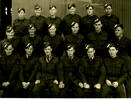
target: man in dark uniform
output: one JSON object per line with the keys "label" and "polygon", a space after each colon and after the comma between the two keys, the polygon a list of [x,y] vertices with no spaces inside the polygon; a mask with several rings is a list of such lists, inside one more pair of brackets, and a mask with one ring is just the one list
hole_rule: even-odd
{"label": "man in dark uniform", "polygon": [[19,70],[19,64],[20,58],[18,54],[14,52],[14,46],[13,48],[12,44],[8,43],[6,45],[5,43],[4,50],[4,54],[2,54],[2,56],[0,58],[0,76],[1,74],[0,79],[2,88],[4,92],[3,93],[3,97],[15,97],[15,94],[14,89],[16,85],[18,78],[19,78],[17,74],[18,74]]}
{"label": "man in dark uniform", "polygon": [[4,51],[4,48],[5,44],[10,43],[13,45],[15,52],[17,52],[18,54],[19,49],[18,51],[20,40],[19,42],[19,38],[16,36],[15,35],[14,29],[10,26],[10,25],[6,27],[6,38],[0,41],[0,53],[1,55]]}
{"label": "man in dark uniform", "polygon": [[82,33],[86,38],[88,34],[88,33],[92,32],[94,29],[94,28],[93,24],[95,19],[99,17],[95,15],[94,14],[94,6],[92,5],[87,5],[86,7],[87,15],[82,18],[82,22],[80,23],[82,23],[82,27],[81,28],[83,29],[81,29]]}
{"label": "man in dark uniform", "polygon": [[60,60],[59,67],[60,71],[59,69],[59,77],[60,81],[59,88],[61,88],[60,92],[60,96],[63,97],[82,97],[83,95],[82,89],[80,88],[78,84],[79,84],[78,70],[79,68],[79,58],[75,57],[74,52],[75,54],[75,50],[73,45],[69,44],[68,43],[66,51],[66,55],[63,55]]}
{"label": "man in dark uniform", "polygon": [[68,44],[73,44],[75,47],[75,52],[76,50],[75,55],[75,56],[80,57],[82,57],[84,54],[83,48],[84,49],[83,47],[85,46],[85,44],[84,40],[85,42],[84,37],[82,34],[80,34],[79,28],[80,30],[79,25],[80,24],[76,22],[72,22],[70,26],[71,30],[72,30],[71,34],[66,35],[65,38],[65,45]]}
{"label": "man in dark uniform", "polygon": [[58,57],[62,56],[63,52],[63,40],[61,36],[57,33],[56,29],[56,25],[54,24],[49,24],[48,27],[48,35],[46,35],[43,39],[43,41],[48,42],[51,44],[52,44],[53,52],[52,50],[53,55],[57,56]]}
{"label": "man in dark uniform", "polygon": [[107,32],[109,41],[113,41],[114,35],[114,26],[115,24],[119,24],[119,19],[116,15],[112,14],[112,4],[108,3],[104,5],[105,13],[106,14],[100,17],[102,18],[100,18],[102,22],[103,26],[103,30],[105,30]]}
{"label": "man in dark uniform", "polygon": [[89,56],[85,56],[81,59],[79,71],[81,80],[81,82],[79,82],[79,86],[84,88],[85,93],[84,96],[85,97],[96,98],[101,97],[101,92],[102,86],[104,82],[105,70],[103,63],[102,58],[98,56],[95,56],[95,51],[94,47],[90,44],[88,45],[86,45],[87,55]]}
{"label": "man in dark uniform", "polygon": [[31,23],[35,25],[36,27],[37,32],[40,36],[44,37],[47,33],[47,29],[46,18],[45,17],[41,15],[42,9],[40,6],[41,5],[36,4],[34,8],[35,15],[34,15],[29,18],[30,22]]}
{"label": "man in dark uniform", "polygon": [[64,35],[70,34],[71,32],[70,26],[72,22],[76,22],[80,24],[81,26],[80,22],[81,24],[81,17],[77,14],[76,13],[76,5],[73,3],[69,4],[68,5],[69,14],[64,17],[61,25],[62,30]]}
{"label": "man in dark uniform", "polygon": [[51,24],[55,24],[56,25],[56,29],[59,35],[60,34],[61,36],[62,33],[60,28],[61,22],[62,21],[60,17],[56,16],[57,10],[56,6],[54,5],[53,5],[49,7],[49,11],[50,15],[47,19],[47,21],[46,21],[48,25]]}
{"label": "man in dark uniform", "polygon": [[103,26],[100,19],[98,19],[98,18],[94,20],[94,24],[95,30],[92,32],[88,34],[87,41],[88,44],[92,44],[94,47],[96,51],[96,55],[99,56],[100,56],[104,57],[105,55],[105,51],[107,43],[107,33],[106,32],[102,30],[102,26]]}
{"label": "man in dark uniform", "polygon": [[124,36],[124,28],[122,24],[116,24],[114,27],[114,31],[116,38],[114,43],[119,47],[119,49],[118,56],[119,56],[123,59],[124,59],[127,64],[127,66],[126,69],[127,67],[128,76],[126,80],[125,85],[126,89],[127,97],[131,97],[131,84],[130,86],[131,82],[131,40]]}
{"label": "man in dark uniform", "polygon": [[32,91],[33,92],[33,96],[36,97],[58,97],[59,90],[58,86],[59,82],[58,78],[57,74],[58,76],[57,72],[59,71],[58,68],[58,58],[53,55],[52,52],[53,48],[52,48],[51,44],[48,43],[50,42],[44,42],[43,45],[43,50],[45,54],[45,55],[39,58],[39,64],[40,62],[39,69],[37,76],[37,79],[35,83],[35,86]]}
{"label": "man in dark uniform", "polygon": [[23,8],[19,8],[18,11],[18,19],[14,20],[13,24],[13,28],[15,32],[16,36],[20,37],[20,38],[24,36],[27,32],[26,33],[27,30],[26,29],[29,23],[29,19],[28,21],[25,17],[25,9]]}
{"label": "man in dark uniform", "polygon": [[[126,71],[125,70],[125,66],[126,68],[124,60],[120,58],[117,56],[118,50],[118,49],[114,44],[110,44],[106,47],[108,47],[108,51],[110,56],[104,59],[104,66],[106,70],[106,74],[105,79],[106,79],[105,83],[106,82],[103,87],[103,91],[102,93],[103,97],[108,97],[113,91],[112,97],[114,97],[114,93],[117,94],[118,96],[119,97],[124,98],[126,97],[125,88],[123,82],[126,79],[127,75]],[[115,94],[115,96],[116,98],[117,96]]]}
{"label": "man in dark uniform", "polygon": [[42,39],[36,32],[36,28],[34,24],[29,24],[28,27],[28,32],[29,34],[24,36],[22,39],[23,45],[28,44],[26,43],[31,43],[33,45],[34,51],[33,50],[34,54],[41,56],[42,50]]}
{"label": "man in dark uniform", "polygon": [[36,75],[38,67],[38,57],[33,55],[33,51],[34,49],[32,44],[31,43],[27,43],[26,45],[25,43],[25,54],[21,57],[20,66],[20,74],[19,72],[20,78],[20,83],[18,84],[19,86],[19,91],[20,89],[19,94],[20,92],[19,96],[22,97],[29,97],[31,92],[34,85],[34,83],[36,80]]}

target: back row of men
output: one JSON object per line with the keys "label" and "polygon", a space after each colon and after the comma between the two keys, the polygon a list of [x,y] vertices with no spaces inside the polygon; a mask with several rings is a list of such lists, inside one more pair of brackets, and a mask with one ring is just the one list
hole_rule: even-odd
{"label": "back row of men", "polygon": [[[119,24],[119,20],[116,16],[112,14],[112,4],[105,4],[104,9],[105,7],[106,14],[100,18],[99,18],[93,14],[95,8],[91,5],[86,6],[87,12],[87,16],[81,18],[79,15],[75,14],[76,7],[75,4],[69,4],[68,7],[70,14],[64,17],[62,21],[60,18],[55,16],[56,14],[56,6],[52,6],[49,8],[51,16],[47,19],[41,15],[41,7],[38,5],[35,6],[35,11],[36,15],[31,17],[30,20],[25,19],[25,8],[18,9],[18,13],[19,19],[14,21],[13,27],[7,25],[6,32],[6,38],[0,41],[1,80],[1,86],[4,91],[4,97],[8,97],[9,95],[13,95],[19,93],[20,97],[23,92],[29,96],[44,97],[43,93],[47,94],[48,97],[59,97],[59,92],[61,97],[88,97],[101,96],[96,93],[100,90],[104,91],[103,97],[106,97],[108,93],[112,90],[116,90],[120,97],[125,97],[125,94],[123,86],[123,82],[125,82],[127,97],[130,97],[131,91],[131,79],[130,81],[131,74],[130,69],[131,45],[131,40],[124,36],[124,28],[122,24]],[[19,61],[18,55],[12,56],[13,52],[17,53],[21,56]],[[86,95],[89,89],[91,94],[96,94],[94,95]],[[15,93],[11,92],[15,85],[17,87],[14,89]],[[108,54],[108,47],[113,47],[113,50],[110,48]],[[42,56],[38,61],[37,56]],[[20,72],[19,78],[16,76],[16,72],[18,75]],[[44,50],[44,54],[48,56],[43,56],[43,49]],[[107,56],[111,56],[109,58],[105,60]],[[105,87],[102,83],[106,82]],[[34,57],[31,57],[33,51]],[[66,95],[70,92],[70,96]],[[94,54],[99,57],[94,57]],[[84,59],[79,61],[79,58]],[[92,50],[90,52],[89,46]],[[92,58],[91,61],[87,59]],[[15,80],[14,76],[18,78]],[[112,43],[109,46],[108,43]],[[110,59],[112,58],[118,58],[116,59]],[[34,74],[38,72],[40,74]],[[87,90],[84,93],[83,90]],[[22,67],[17,67],[20,65]],[[88,54],[87,58],[85,57]],[[93,59],[95,58],[95,62]]]}

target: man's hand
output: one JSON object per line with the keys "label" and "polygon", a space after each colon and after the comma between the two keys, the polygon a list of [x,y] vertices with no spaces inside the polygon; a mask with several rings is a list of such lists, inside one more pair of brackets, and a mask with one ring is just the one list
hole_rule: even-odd
{"label": "man's hand", "polygon": [[40,80],[36,80],[35,82],[35,86],[36,85],[40,83]]}
{"label": "man's hand", "polygon": [[116,88],[118,87],[118,82],[116,81],[112,83],[112,86]]}
{"label": "man's hand", "polygon": [[59,85],[59,88],[64,88],[64,83],[61,81]]}
{"label": "man's hand", "polygon": [[54,80],[53,83],[55,84],[59,84],[57,80]]}
{"label": "man's hand", "polygon": [[22,85],[24,89],[28,89],[27,88],[30,84],[30,82],[22,82]]}
{"label": "man's hand", "polygon": [[106,79],[106,83],[108,86],[112,86],[112,85],[111,81],[107,80]]}
{"label": "man's hand", "polygon": [[97,83],[99,84],[95,84],[94,87],[97,89],[101,89],[101,84]]}
{"label": "man's hand", "polygon": [[85,87],[84,86],[82,82],[79,82],[80,89],[81,88]]}
{"label": "man's hand", "polygon": [[90,87],[90,85],[86,83],[84,83],[84,88],[89,89]]}
{"label": "man's hand", "polygon": [[6,87],[11,83],[7,81],[8,82],[3,82],[2,85],[4,87]]}

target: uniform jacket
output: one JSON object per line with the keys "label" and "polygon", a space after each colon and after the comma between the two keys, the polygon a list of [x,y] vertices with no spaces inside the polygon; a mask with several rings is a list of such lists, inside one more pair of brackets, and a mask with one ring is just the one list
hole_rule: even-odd
{"label": "uniform jacket", "polygon": [[22,20],[16,19],[13,24],[13,26],[16,36],[23,37],[25,34],[26,36],[27,31],[26,33],[27,29],[27,28],[29,24],[29,20],[25,19]]}
{"label": "uniform jacket", "polygon": [[70,34],[71,33],[71,29],[70,24],[71,26],[72,22],[76,22],[80,24],[81,27],[81,17],[77,14],[73,15],[69,14],[65,16],[62,21],[62,28],[64,35]]}
{"label": "uniform jacket", "polygon": [[60,70],[58,74],[59,74],[59,79],[60,81],[64,81],[65,84],[69,84],[67,83],[71,82],[75,84],[78,85],[79,79],[78,74],[79,62],[79,58],[76,57],[71,60],[70,58],[69,60],[69,56],[68,58],[65,54],[65,56],[62,56],[60,60],[59,67]]}
{"label": "uniform jacket", "polygon": [[90,16],[91,15],[87,15],[83,17],[82,20],[82,33],[85,34],[83,35],[87,37],[87,34],[93,31],[94,29],[94,25],[93,27],[94,20],[98,18],[96,15]]}
{"label": "uniform jacket", "polygon": [[36,79],[36,75],[38,68],[38,57],[31,55],[33,56],[31,56],[28,58],[26,58],[26,56],[21,57],[20,66],[20,81],[25,82],[34,82]]}
{"label": "uniform jacket", "polygon": [[88,56],[86,56],[82,58],[80,64],[81,62],[79,70],[80,76],[80,78],[83,83],[86,82],[91,85],[97,84],[98,83],[102,84],[104,82],[105,70],[103,62],[101,57],[95,56],[94,59],[90,60]]}
{"label": "uniform jacket", "polygon": [[5,82],[9,81],[10,82],[14,80],[18,80],[19,77],[16,75],[19,73],[20,65],[19,67],[20,60],[20,56],[18,54],[14,53],[12,55],[8,56],[7,57],[4,53],[0,58],[0,72],[1,76],[0,77],[1,81],[0,79],[1,82]]}
{"label": "uniform jacket", "polygon": [[43,56],[39,58],[39,72],[37,74],[37,79],[42,80],[57,80],[58,79],[57,76],[58,76],[57,72],[59,71],[58,68],[58,58],[54,56],[52,58],[49,62],[46,61],[46,57],[44,56]]}
{"label": "uniform jacket", "polygon": [[122,84],[125,79],[126,79],[127,75],[126,71],[125,70],[126,67],[123,60],[118,57],[114,58],[108,57],[104,59],[104,64],[106,71],[106,79],[109,79],[111,81],[116,81],[120,84]]}

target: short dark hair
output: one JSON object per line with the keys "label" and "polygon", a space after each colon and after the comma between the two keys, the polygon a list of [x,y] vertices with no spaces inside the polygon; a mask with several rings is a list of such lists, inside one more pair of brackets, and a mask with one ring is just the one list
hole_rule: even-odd
{"label": "short dark hair", "polygon": [[106,3],[105,5],[104,3],[104,8],[108,8],[106,7],[110,6],[112,7],[112,4],[110,3]]}
{"label": "short dark hair", "polygon": [[68,4],[68,9],[73,8],[71,7],[75,7],[77,6],[73,3],[69,3],[71,4]]}
{"label": "short dark hair", "polygon": [[37,3],[34,7],[35,10],[41,8],[42,9],[40,5],[38,4]]}
{"label": "short dark hair", "polygon": [[85,47],[86,51],[87,50],[91,48],[93,48],[95,50],[94,46],[92,45],[94,44],[86,44]]}
{"label": "short dark hair", "polygon": [[50,7],[49,5],[49,10],[51,10],[53,8],[57,9],[56,8],[56,6],[55,5],[51,5]]}
{"label": "short dark hair", "polygon": [[123,30],[124,28],[122,24],[117,24],[114,26],[114,30],[118,28],[119,27],[121,27]]}
{"label": "short dark hair", "polygon": [[25,14],[25,9],[23,8],[18,8],[18,13],[21,13],[19,12],[24,11]]}
{"label": "short dark hair", "polygon": [[91,6],[93,10],[94,8],[94,6],[92,5],[86,5],[86,10],[90,8]]}
{"label": "short dark hair", "polygon": [[49,46],[51,46],[52,48],[52,46],[49,42],[45,41],[43,43],[43,47],[44,49],[48,47]]}
{"label": "short dark hair", "polygon": [[93,24],[97,23],[97,22],[101,21],[100,18],[97,18],[95,19]]}
{"label": "short dark hair", "polygon": [[118,45],[117,45],[113,43],[109,43],[107,46],[108,50],[109,49],[112,47],[115,47],[118,51]]}

